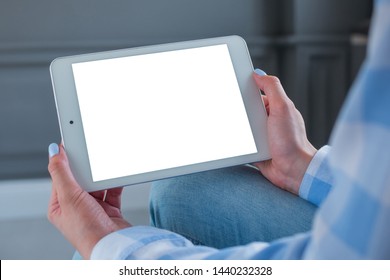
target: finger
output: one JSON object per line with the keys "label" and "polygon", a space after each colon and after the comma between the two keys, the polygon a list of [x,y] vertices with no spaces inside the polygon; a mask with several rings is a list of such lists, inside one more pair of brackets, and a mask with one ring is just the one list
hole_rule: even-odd
{"label": "finger", "polygon": [[256,83],[260,89],[264,92],[267,97],[269,103],[268,110],[268,115],[280,118],[280,117],[287,116],[295,110],[295,106],[291,100],[289,99],[282,86],[278,78],[273,76],[261,76],[254,74],[254,78]]}
{"label": "finger", "polygon": [[102,200],[103,201],[106,195],[106,191],[105,190],[101,190],[101,191],[90,192],[90,195],[93,197],[98,200]]}
{"label": "finger", "polygon": [[269,115],[269,104],[268,97],[264,95],[261,95],[264,105],[264,106],[266,110],[268,115]]}
{"label": "finger", "polygon": [[117,187],[119,188],[114,188],[107,190],[106,199],[105,197],[105,202],[118,208],[120,208],[121,204],[121,197],[123,189],[123,187]]}
{"label": "finger", "polygon": [[274,76],[261,76],[255,73],[254,72],[253,76],[256,83],[259,89],[262,90],[267,97],[271,107],[275,104],[282,103],[290,102],[290,100],[286,94],[278,78]]}
{"label": "finger", "polygon": [[70,170],[68,159],[65,151],[62,145],[51,144],[49,147],[49,161],[48,170],[53,182],[53,186],[56,190],[59,199],[64,198],[70,198],[74,196],[75,192],[81,191],[80,187],[74,178],[71,169]]}

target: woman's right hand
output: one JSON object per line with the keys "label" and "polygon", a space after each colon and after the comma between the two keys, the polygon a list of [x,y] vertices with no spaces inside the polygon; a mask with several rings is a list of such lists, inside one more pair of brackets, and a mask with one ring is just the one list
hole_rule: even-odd
{"label": "woman's right hand", "polygon": [[254,164],[268,180],[279,187],[295,194],[299,194],[299,188],[304,175],[311,160],[317,151],[307,139],[304,121],[300,113],[286,94],[278,78],[273,76],[261,75],[261,71],[256,71],[253,75],[258,88],[264,92],[263,100],[268,114],[267,126],[268,132],[268,139],[270,147],[271,159]]}

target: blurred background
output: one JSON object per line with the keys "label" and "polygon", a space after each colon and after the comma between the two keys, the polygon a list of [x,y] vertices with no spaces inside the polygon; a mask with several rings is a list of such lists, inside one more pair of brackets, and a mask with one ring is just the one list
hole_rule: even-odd
{"label": "blurred background", "polygon": [[[50,183],[47,170],[47,146],[52,142],[60,142],[60,137],[48,65],[55,58],[60,56],[170,42],[236,34],[242,36],[247,42],[254,66],[279,77],[287,92],[305,119],[309,140],[318,148],[327,143],[331,130],[340,108],[365,56],[368,29],[372,10],[372,0],[152,0],[69,0],[65,1],[53,0],[0,0],[0,259],[70,259],[74,250],[46,220],[46,211],[50,190]],[[147,203],[149,184],[125,188],[124,213],[134,224],[148,224]]]}

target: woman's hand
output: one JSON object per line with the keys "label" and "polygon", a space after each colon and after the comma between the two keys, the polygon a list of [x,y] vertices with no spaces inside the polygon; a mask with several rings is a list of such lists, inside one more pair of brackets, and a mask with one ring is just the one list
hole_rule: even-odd
{"label": "woman's hand", "polygon": [[94,247],[99,240],[110,233],[131,226],[128,222],[123,219],[120,208],[122,188],[118,188],[88,193],[81,188],[74,178],[69,166],[68,160],[64,148],[52,143],[49,147],[49,154],[50,156],[48,169],[52,179],[52,191],[48,211],[48,218],[80,253],[84,258],[88,259]]}
{"label": "woman's hand", "polygon": [[268,76],[257,70],[253,75],[257,85],[264,93],[263,99],[268,115],[268,119],[267,123],[270,151],[272,159],[254,164],[256,165],[264,176],[274,184],[294,194],[298,194],[300,185],[306,170],[311,160],[317,151],[307,139],[303,118],[292,102],[287,96],[278,78],[272,76]]}

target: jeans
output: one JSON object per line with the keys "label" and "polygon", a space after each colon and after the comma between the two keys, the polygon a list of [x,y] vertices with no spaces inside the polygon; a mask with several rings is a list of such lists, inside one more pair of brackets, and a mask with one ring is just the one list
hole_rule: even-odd
{"label": "jeans", "polygon": [[246,165],[188,175],[154,182],[152,186],[150,197],[150,213],[152,226],[169,230],[184,236],[195,244],[221,248],[247,244],[254,241],[270,241],[279,238],[310,230],[316,207],[312,204],[301,198],[276,187],[261,175],[259,171]]}

